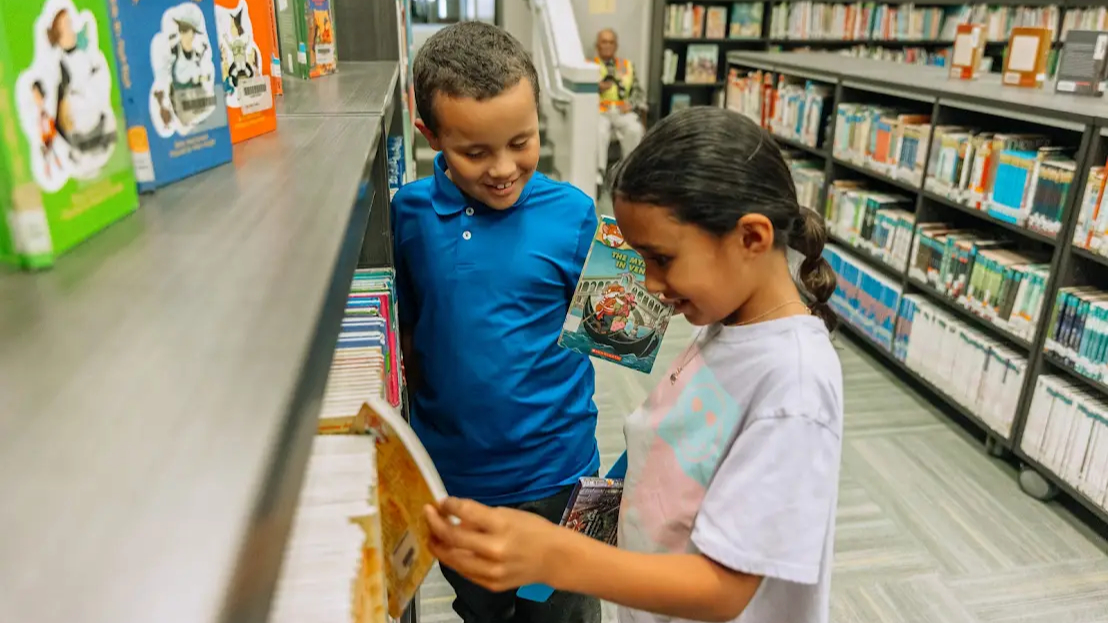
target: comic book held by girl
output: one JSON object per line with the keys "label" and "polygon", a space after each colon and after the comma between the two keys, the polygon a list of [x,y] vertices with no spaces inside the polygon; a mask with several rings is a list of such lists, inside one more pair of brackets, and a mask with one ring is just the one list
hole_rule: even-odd
{"label": "comic book held by girl", "polygon": [[0,261],[34,269],[52,266],[56,257],[135,209],[138,203],[131,163],[125,144],[125,131],[107,10],[102,0],[22,0],[0,4]]}
{"label": "comic book held by girl", "polygon": [[274,106],[274,91],[271,78],[272,65],[270,61],[274,44],[270,30],[271,0],[216,0],[215,10],[221,61],[220,78],[225,93],[229,126],[232,142],[237,143],[276,130],[277,118]]}
{"label": "comic book held by girl", "polygon": [[644,285],[645,265],[640,255],[627,245],[614,218],[601,215],[599,226],[572,300],[559,341],[560,346],[600,359],[613,362],[644,373],[651,371],[673,311],[670,306],[648,291]]}
{"label": "comic book held by girl", "polygon": [[337,69],[337,53],[331,0],[279,0],[277,17],[283,73],[305,79],[316,78],[335,73]]}
{"label": "comic book held by girl", "polygon": [[140,192],[149,191],[230,161],[232,157],[225,91],[221,75],[222,62],[214,0],[144,0],[138,3],[119,0],[109,0],[113,16],[113,29],[120,68],[129,141]]}

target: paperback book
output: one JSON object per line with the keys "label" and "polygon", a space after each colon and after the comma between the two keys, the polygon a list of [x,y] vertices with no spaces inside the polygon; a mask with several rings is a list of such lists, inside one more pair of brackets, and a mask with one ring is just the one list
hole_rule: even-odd
{"label": "paperback book", "polygon": [[284,74],[306,79],[316,78],[335,73],[337,69],[337,57],[333,13],[331,0],[278,0],[277,22],[280,41],[279,45]]}
{"label": "paperback book", "polygon": [[1108,74],[1108,31],[1071,30],[1067,34],[1056,76],[1055,92],[1092,96],[1102,96],[1105,89],[1106,72]]}
{"label": "paperback book", "polygon": [[216,12],[221,60],[221,81],[225,92],[229,126],[232,142],[237,143],[276,130],[277,121],[271,77],[271,59],[273,45],[269,25],[271,0],[216,0]]}
{"label": "paperback book", "polygon": [[51,266],[58,256],[138,207],[138,199],[125,137],[121,98],[112,48],[111,26],[104,2],[97,0],[24,0],[0,4],[0,261],[34,269]]}
{"label": "paperback book", "polygon": [[407,607],[434,564],[434,558],[430,550],[431,534],[423,514],[425,505],[437,505],[447,498],[446,489],[430,457],[414,432],[398,411],[380,399],[372,398],[363,405],[358,419],[365,424],[365,432],[373,435],[376,441],[378,501],[384,554],[389,616],[398,619]]}
{"label": "paperback book", "polygon": [[647,374],[652,369],[673,310],[670,306],[648,291],[644,285],[645,264],[641,256],[626,243],[613,217],[602,216],[580,279],[571,302],[559,341],[562,347],[618,364]]}
{"label": "paperback book", "polygon": [[225,94],[218,74],[222,63],[213,0],[148,0],[138,3],[112,0],[113,29],[119,57],[129,142],[140,192],[149,191],[230,161],[232,153]]}

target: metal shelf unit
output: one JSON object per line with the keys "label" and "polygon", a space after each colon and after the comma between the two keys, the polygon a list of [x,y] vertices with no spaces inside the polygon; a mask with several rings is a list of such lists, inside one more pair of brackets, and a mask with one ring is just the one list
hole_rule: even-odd
{"label": "metal shelf unit", "polygon": [[[971,82],[950,80],[942,69],[815,53],[780,53],[734,51],[728,54],[728,65],[764,70],[821,81],[835,88],[832,100],[824,109],[834,111],[838,103],[895,98],[917,107],[930,106],[932,119],[946,124],[968,114],[1001,119],[1000,123],[1032,124],[1071,137],[1076,147],[1077,176],[1064,206],[1062,230],[1054,238],[1005,222],[904,181],[835,157],[826,158],[824,198],[831,182],[842,177],[835,169],[851,171],[914,195],[917,222],[927,222],[951,211],[975,217],[981,226],[998,228],[1051,251],[1050,272],[1042,313],[1031,339],[1016,335],[976,315],[927,284],[910,277],[906,269],[894,271],[904,293],[916,292],[954,312],[968,324],[1027,354],[1027,368],[1011,432],[1001,436],[983,423],[981,419],[900,362],[888,349],[868,339],[864,340],[896,369],[912,378],[949,409],[978,424],[994,448],[1001,447],[1023,459],[1023,464],[1078,501],[1104,522],[1108,512],[1084,497],[1061,478],[1025,456],[1019,448],[1037,378],[1047,365],[1108,397],[1108,385],[1083,376],[1044,349],[1052,310],[1058,290],[1073,276],[1074,256],[1091,264],[1096,271],[1108,268],[1108,259],[1071,244],[1089,168],[1103,164],[1108,154],[1108,109],[1103,99],[1054,94],[1046,91],[1001,87],[998,76],[986,76]],[[844,241],[830,237],[861,262],[890,277],[890,266]],[[834,123],[830,124],[823,145],[809,152],[825,158],[834,140]],[[864,334],[843,322],[848,331],[865,339]]]}
{"label": "metal shelf unit", "polygon": [[[741,50],[764,51],[781,48],[809,47],[815,49],[837,50],[859,45],[889,48],[908,47],[942,48],[952,46],[954,42],[943,40],[899,40],[869,39],[850,40],[832,39],[800,39],[769,37],[773,7],[778,1],[754,1],[750,4],[763,4],[762,37],[744,39],[671,37],[665,35],[666,10],[669,5],[686,4],[688,0],[651,0],[651,40],[648,82],[649,120],[652,123],[668,114],[670,97],[676,84],[684,87],[693,85],[681,82],[666,84],[662,83],[664,51],[668,48],[676,51],[683,56],[687,44],[707,43],[720,45],[719,79],[717,83],[696,85],[702,87],[726,87],[726,63],[723,57],[729,52]],[[1060,10],[1059,29],[1067,9],[1079,9],[1100,6],[1103,0],[997,0],[985,2],[981,0],[928,0],[921,2],[910,0],[881,0],[880,4],[944,7],[988,5],[1035,7],[1059,6]],[[1001,55],[1006,48],[1007,41],[989,41],[988,55]],[[697,0],[693,3],[709,6],[729,6],[733,0]],[[849,3],[857,0],[823,0],[829,2]],[[1061,42],[1054,43],[1056,49],[1061,47]],[[683,75],[683,69],[679,69],[678,75]],[[1000,74],[994,74],[998,83]],[[833,58],[844,58],[836,54]]]}
{"label": "metal shelf unit", "polygon": [[277,131],[235,146],[233,161],[142,197],[139,210],[67,254],[50,272],[0,272],[0,487],[5,499],[0,517],[0,620],[48,623],[78,620],[178,623],[265,623],[278,577],[353,274],[358,266],[391,265],[386,136],[403,133],[397,60],[340,63],[338,75],[307,82],[286,78]]}

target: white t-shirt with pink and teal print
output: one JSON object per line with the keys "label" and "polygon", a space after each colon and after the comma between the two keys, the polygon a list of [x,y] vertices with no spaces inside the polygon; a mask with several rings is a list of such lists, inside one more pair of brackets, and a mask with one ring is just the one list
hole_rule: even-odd
{"label": "white t-shirt with pink and teal print", "polygon": [[[652,553],[700,553],[730,569],[765,577],[751,602],[736,621],[743,623],[823,623],[827,622],[843,423],[843,394],[840,362],[821,319],[811,316],[795,316],[748,326],[703,328],[644,403],[626,422],[628,468],[619,527],[619,544],[622,549]],[[655,623],[674,619],[620,608],[620,623]],[[670,377],[680,367],[675,383]]]}

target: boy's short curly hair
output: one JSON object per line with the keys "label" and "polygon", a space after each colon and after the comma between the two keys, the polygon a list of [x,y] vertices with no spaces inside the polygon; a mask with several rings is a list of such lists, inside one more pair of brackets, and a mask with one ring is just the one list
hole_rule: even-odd
{"label": "boy's short curly hair", "polygon": [[540,94],[537,73],[529,54],[516,39],[499,27],[479,21],[468,21],[454,24],[441,30],[428,39],[419,50],[413,65],[415,101],[419,117],[431,132],[437,133],[438,129],[433,112],[434,97],[440,93],[452,97],[462,97],[484,100],[494,97],[518,84],[524,78],[532,85],[537,106]]}

